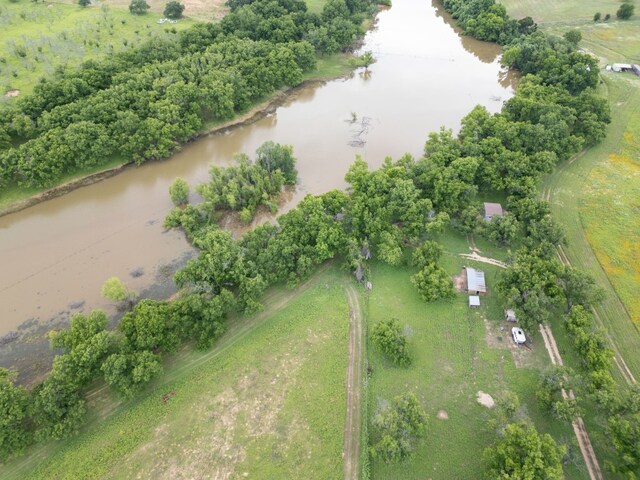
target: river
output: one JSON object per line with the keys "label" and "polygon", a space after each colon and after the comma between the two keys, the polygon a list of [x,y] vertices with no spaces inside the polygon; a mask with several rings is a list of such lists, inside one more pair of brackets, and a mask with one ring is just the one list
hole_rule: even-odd
{"label": "river", "polygon": [[0,218],[0,366],[17,365],[22,373],[27,368],[33,377],[46,368],[46,361],[33,362],[33,350],[44,343],[43,331],[65,324],[72,313],[101,308],[113,314],[115,308],[99,296],[101,285],[108,277],[119,276],[135,291],[158,297],[172,293],[171,273],[194,253],[180,231],[163,231],[162,220],[172,207],[167,188],[178,175],[193,185],[206,181],[210,164],[229,165],[235,152],[245,152],[252,156],[258,146],[268,140],[293,145],[300,179],[295,191],[287,198],[283,209],[292,207],[307,193],[317,194],[345,186],[343,176],[358,153],[373,167],[379,166],[387,155],[396,158],[407,152],[419,157],[428,134],[443,126],[457,130],[462,117],[479,103],[496,112],[513,93],[513,78],[499,67],[499,46],[462,37],[440,5],[424,0],[394,0],[393,7],[379,13],[375,27],[365,37],[363,50],[372,50],[376,61],[367,72],[359,69],[351,77],[298,89],[276,111],[254,123],[198,139],[168,160],[150,163],[19,212]]}

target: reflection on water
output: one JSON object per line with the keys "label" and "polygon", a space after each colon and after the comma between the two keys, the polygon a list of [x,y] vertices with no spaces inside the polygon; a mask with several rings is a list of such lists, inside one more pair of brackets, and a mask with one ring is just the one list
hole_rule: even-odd
{"label": "reflection on water", "polygon": [[[140,291],[152,284],[160,266],[192,251],[179,231],[163,232],[162,221],[172,206],[167,193],[172,180],[179,175],[193,184],[206,181],[210,164],[228,165],[236,152],[254,153],[258,146],[267,140],[294,145],[301,181],[283,204],[283,211],[295,204],[305,195],[344,187],[344,175],[357,153],[377,168],[387,155],[396,158],[407,152],[420,156],[428,133],[443,125],[456,130],[462,117],[480,102],[493,112],[499,110],[503,101],[512,95],[513,78],[500,71],[497,46],[460,36],[451,25],[451,20],[436,2],[431,5],[424,0],[394,0],[393,7],[380,13],[374,30],[367,35],[363,49],[373,51],[376,61],[367,72],[360,70],[348,78],[300,89],[275,112],[251,125],[204,137],[186,146],[170,159],[132,168],[113,178],[0,219],[0,262],[3,271],[0,277],[1,335],[30,318],[45,320],[76,302],[85,301],[82,309],[111,308],[98,294],[104,280],[114,275],[122,278],[134,289]],[[367,121],[366,128],[354,132],[355,125],[350,120],[353,111],[359,122]],[[141,267],[146,274],[134,279],[129,272]]]}

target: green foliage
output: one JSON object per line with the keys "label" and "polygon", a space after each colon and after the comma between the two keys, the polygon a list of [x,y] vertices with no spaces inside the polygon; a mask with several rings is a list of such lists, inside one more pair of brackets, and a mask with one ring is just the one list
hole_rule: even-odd
{"label": "green foliage", "polygon": [[565,447],[558,446],[550,435],[546,434],[540,435],[532,425],[508,424],[504,430],[500,439],[494,446],[486,449],[483,456],[486,465],[484,475],[487,480],[502,479],[515,479],[536,478],[552,480],[562,480],[564,476],[562,468],[562,458],[565,452]]}
{"label": "green foliage", "polygon": [[582,39],[582,35],[580,31],[578,30],[570,30],[563,35],[563,38],[573,45],[578,45]]}
{"label": "green foliage", "polygon": [[377,413],[374,417],[372,423],[374,434],[372,445],[370,450],[372,457],[379,458],[388,463],[393,463],[401,461],[410,456],[417,439],[426,434],[427,417],[421,404],[413,393],[405,393],[394,398],[391,404]]}
{"label": "green foliage", "polygon": [[78,390],[77,385],[67,382],[65,378],[60,378],[52,373],[46,380],[35,387],[32,394],[31,414],[36,430],[36,439],[40,440],[49,439],[61,439],[67,437],[76,431],[84,421],[86,410],[86,404]]}
{"label": "green foliage", "polygon": [[141,15],[145,14],[150,7],[145,0],[131,0],[131,2],[129,5],[129,10],[131,14],[136,15]]}
{"label": "green foliage", "polygon": [[117,277],[110,277],[103,285],[101,291],[103,297],[116,303],[130,305],[137,296],[136,292],[129,289],[124,282]]}
{"label": "green foliage", "polygon": [[417,273],[411,277],[411,282],[418,290],[422,299],[427,302],[443,299],[452,299],[455,295],[455,290],[453,286],[452,280],[445,270],[434,263],[428,263]]}
{"label": "green foliage", "polygon": [[91,0],[78,0],[78,5],[82,7],[86,7],[90,5],[91,4]]}
{"label": "green foliage", "polygon": [[169,188],[169,193],[172,201],[176,206],[180,206],[188,204],[189,190],[189,185],[184,179],[177,177]]}
{"label": "green foliage", "polygon": [[627,0],[622,3],[622,4],[619,8],[616,13],[616,17],[622,20],[627,20],[633,16],[635,7],[631,1]]}
{"label": "green foliage", "polygon": [[601,17],[601,13],[599,12],[597,12],[594,14],[593,21],[596,22],[600,21]]}
{"label": "green foliage", "polygon": [[156,351],[160,349],[166,352],[174,351],[179,342],[179,338],[176,327],[172,321],[169,305],[164,302],[155,301],[150,299],[144,299],[136,305],[134,309],[123,317],[119,325],[119,330],[124,334],[126,341],[125,349],[130,349],[134,351]]}
{"label": "green foliage", "polygon": [[24,449],[31,441],[31,433],[29,429],[28,420],[29,393],[23,388],[13,384],[14,379],[10,372],[0,367],[0,460],[3,461],[12,456],[21,453]]}
{"label": "green foliage", "polygon": [[262,205],[268,206],[274,214],[277,207],[277,200],[285,184],[295,184],[297,177],[292,147],[267,142],[257,149],[256,163],[252,162],[245,154],[236,155],[237,166],[223,168],[212,166],[210,170],[210,181],[197,187],[198,193],[202,196],[204,201],[197,207],[210,222],[214,220],[216,212],[222,210],[240,211],[243,222],[248,223],[252,220],[258,207]]}
{"label": "green foliage", "polygon": [[233,304],[233,294],[227,290],[222,290],[220,294],[210,298],[203,294],[187,293],[182,295],[176,300],[170,304],[170,312],[172,319],[180,333],[182,339],[195,339],[197,348],[205,350],[211,347],[215,341],[226,330],[224,321],[229,310]]}
{"label": "green foliage", "polygon": [[483,233],[488,239],[499,246],[504,246],[511,245],[516,238],[519,232],[519,223],[515,216],[509,213],[505,213],[503,216],[499,216],[484,224]]}
{"label": "green foliage", "polygon": [[372,330],[371,335],[372,342],[395,364],[402,367],[408,367],[411,363],[411,358],[408,351],[407,339],[403,332],[398,319],[392,318],[377,323]]}
{"label": "green foliage", "polygon": [[167,18],[174,19],[180,19],[185,8],[185,6],[179,2],[175,0],[170,0],[166,5],[163,13]]}
{"label": "green foliage", "polygon": [[135,351],[130,353],[116,353],[111,355],[106,359],[101,368],[106,382],[120,394],[123,398],[130,398],[151,380],[162,372],[162,367],[160,363],[159,356],[149,351]]}

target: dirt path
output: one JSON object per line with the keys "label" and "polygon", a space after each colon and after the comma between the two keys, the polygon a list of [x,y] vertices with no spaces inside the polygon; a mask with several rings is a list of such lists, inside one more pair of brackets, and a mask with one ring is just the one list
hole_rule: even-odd
{"label": "dirt path", "polygon": [[[583,421],[581,417],[577,417],[572,423],[573,428],[591,480],[604,480],[602,473]],[[558,350],[555,340],[549,327],[545,325],[540,325],[540,332],[551,360],[554,365],[563,365],[562,359]],[[567,398],[576,399],[572,390],[567,393],[563,388],[562,393],[563,398]]]}
{"label": "dirt path", "polygon": [[484,263],[492,264],[501,268],[506,268],[507,266],[505,263],[499,260],[486,257],[480,255],[475,251],[470,254],[461,253],[460,256],[469,259]]}
{"label": "dirt path", "polygon": [[[617,368],[627,384],[631,385],[637,383],[636,379],[628,367],[617,346],[610,334],[604,327],[604,323],[598,312],[592,306],[591,310],[599,326],[605,332],[610,345],[614,351],[614,355],[613,360],[616,367]],[[562,247],[563,246],[557,246],[557,254],[561,263],[567,266],[571,266],[571,261]]]}
{"label": "dirt path", "polygon": [[361,413],[361,386],[363,378],[363,348],[364,344],[362,312],[358,294],[353,285],[346,285],[345,290],[350,312],[350,320],[347,377],[347,404],[344,434],[344,446],[343,450],[344,466],[344,480],[357,480],[359,476]]}

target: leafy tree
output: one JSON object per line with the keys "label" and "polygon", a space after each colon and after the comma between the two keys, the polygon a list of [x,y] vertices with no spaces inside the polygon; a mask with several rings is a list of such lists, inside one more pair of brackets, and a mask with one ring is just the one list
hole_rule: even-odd
{"label": "leafy tree", "polygon": [[169,188],[169,193],[172,201],[176,206],[180,206],[188,204],[189,190],[189,185],[184,179],[177,177]]}
{"label": "leafy tree", "polygon": [[172,0],[167,3],[164,10],[164,14],[166,18],[173,19],[181,19],[185,6],[178,1]]}
{"label": "leafy tree", "polygon": [[411,358],[408,351],[407,340],[397,319],[394,318],[378,322],[372,330],[371,337],[374,344],[395,364],[402,367],[408,367],[411,363]]}
{"label": "leafy tree", "polygon": [[518,221],[513,214],[505,213],[503,216],[494,218],[490,222],[486,222],[483,229],[483,232],[489,240],[500,246],[510,245],[515,239],[519,230],[519,225]]}
{"label": "leafy tree", "polygon": [[78,5],[82,7],[86,7],[90,5],[91,4],[91,0],[78,0]]}
{"label": "leafy tree", "polygon": [[102,362],[114,350],[114,341],[113,334],[105,330],[107,323],[107,318],[104,312],[97,310],[86,316],[82,314],[75,314],[70,321],[70,326],[69,330],[52,331],[49,335],[52,348],[64,349],[65,353],[54,358],[53,375],[59,379],[64,378],[67,382],[75,384],[80,389],[96,377]]}
{"label": "leafy tree", "polygon": [[578,45],[582,38],[581,32],[577,30],[570,30],[563,35],[564,39],[568,41],[570,43],[574,45]]}
{"label": "leafy tree", "polygon": [[611,17],[612,16],[608,13],[607,13],[604,18],[604,21],[607,22]]}
{"label": "leafy tree", "polygon": [[51,438],[56,439],[62,439],[75,432],[83,422],[86,411],[86,405],[78,390],[77,385],[68,382],[52,373],[46,380],[35,387],[32,394],[33,401],[31,414],[36,428],[36,438],[40,440]]}
{"label": "leafy tree", "polygon": [[129,6],[130,13],[134,15],[141,15],[145,14],[150,7],[147,3],[146,0],[131,0],[131,2]]}
{"label": "leafy tree", "polygon": [[443,247],[438,243],[431,240],[427,240],[414,250],[412,255],[413,265],[419,268],[423,268],[428,264],[437,262],[443,252]]}
{"label": "leafy tree", "polygon": [[13,455],[22,452],[31,440],[31,433],[28,426],[28,417],[29,397],[28,392],[23,388],[13,384],[14,376],[7,370],[0,367],[0,460],[4,460]]}
{"label": "leafy tree", "polygon": [[627,20],[633,16],[635,7],[630,1],[624,1],[617,11],[616,14],[617,18],[623,20]]}
{"label": "leafy tree", "polygon": [[134,351],[152,351],[160,349],[166,352],[174,350],[179,342],[178,334],[170,314],[169,306],[164,302],[155,301],[150,299],[144,299],[136,305],[133,311],[127,313],[120,322],[119,327],[126,339],[126,346]]}
{"label": "leafy tree", "polygon": [[162,372],[162,367],[160,363],[159,356],[149,351],[133,351],[135,352],[115,353],[111,355],[106,359],[101,368],[107,383],[125,398],[130,398],[151,380]]}
{"label": "leafy tree", "polygon": [[262,167],[271,174],[279,170],[284,175],[285,183],[289,185],[294,185],[297,180],[297,172],[295,168],[296,160],[293,155],[293,147],[290,145],[285,145],[277,144],[271,141],[267,141],[260,146],[256,151],[256,163]]}
{"label": "leafy tree", "polygon": [[368,70],[368,68],[371,64],[375,63],[375,59],[372,52],[368,50],[369,51],[366,51],[361,55],[359,59],[362,64],[365,68],[365,70]]}
{"label": "leafy tree", "polygon": [[195,339],[197,348],[202,349],[210,348],[215,341],[225,330],[224,318],[233,304],[233,294],[225,289],[219,294],[210,299],[205,294],[186,293],[170,304],[170,314],[182,338],[189,339]]}
{"label": "leafy tree", "polygon": [[600,302],[604,297],[604,291],[601,287],[597,285],[593,277],[589,274],[569,266],[564,266],[560,274],[559,279],[566,302],[567,312],[571,311],[574,306],[579,305],[586,308],[593,306]]}
{"label": "leafy tree", "polygon": [[594,14],[593,21],[596,22],[600,21],[601,17],[601,13],[599,12],[598,12]]}
{"label": "leafy tree", "polygon": [[446,271],[434,263],[429,263],[417,273],[411,277],[411,282],[418,290],[423,300],[429,302],[441,299],[449,299],[455,297],[455,292],[452,281]]}
{"label": "leafy tree", "polygon": [[427,416],[422,406],[413,393],[405,393],[394,398],[391,404],[376,414],[372,422],[374,433],[373,437],[374,442],[370,450],[372,457],[379,458],[388,464],[398,462],[408,457],[413,449],[417,439],[425,435],[426,431]]}
{"label": "leafy tree", "polygon": [[562,468],[562,458],[566,450],[564,446],[558,446],[549,434],[540,435],[532,425],[522,425],[514,423],[507,425],[497,443],[493,446],[486,449],[482,457],[486,465],[484,475],[487,480],[502,479],[535,479],[562,480],[564,476]]}
{"label": "leafy tree", "polygon": [[134,300],[137,296],[136,292],[129,289],[124,282],[117,277],[110,277],[103,285],[101,291],[102,296],[107,299],[124,306],[131,306]]}

